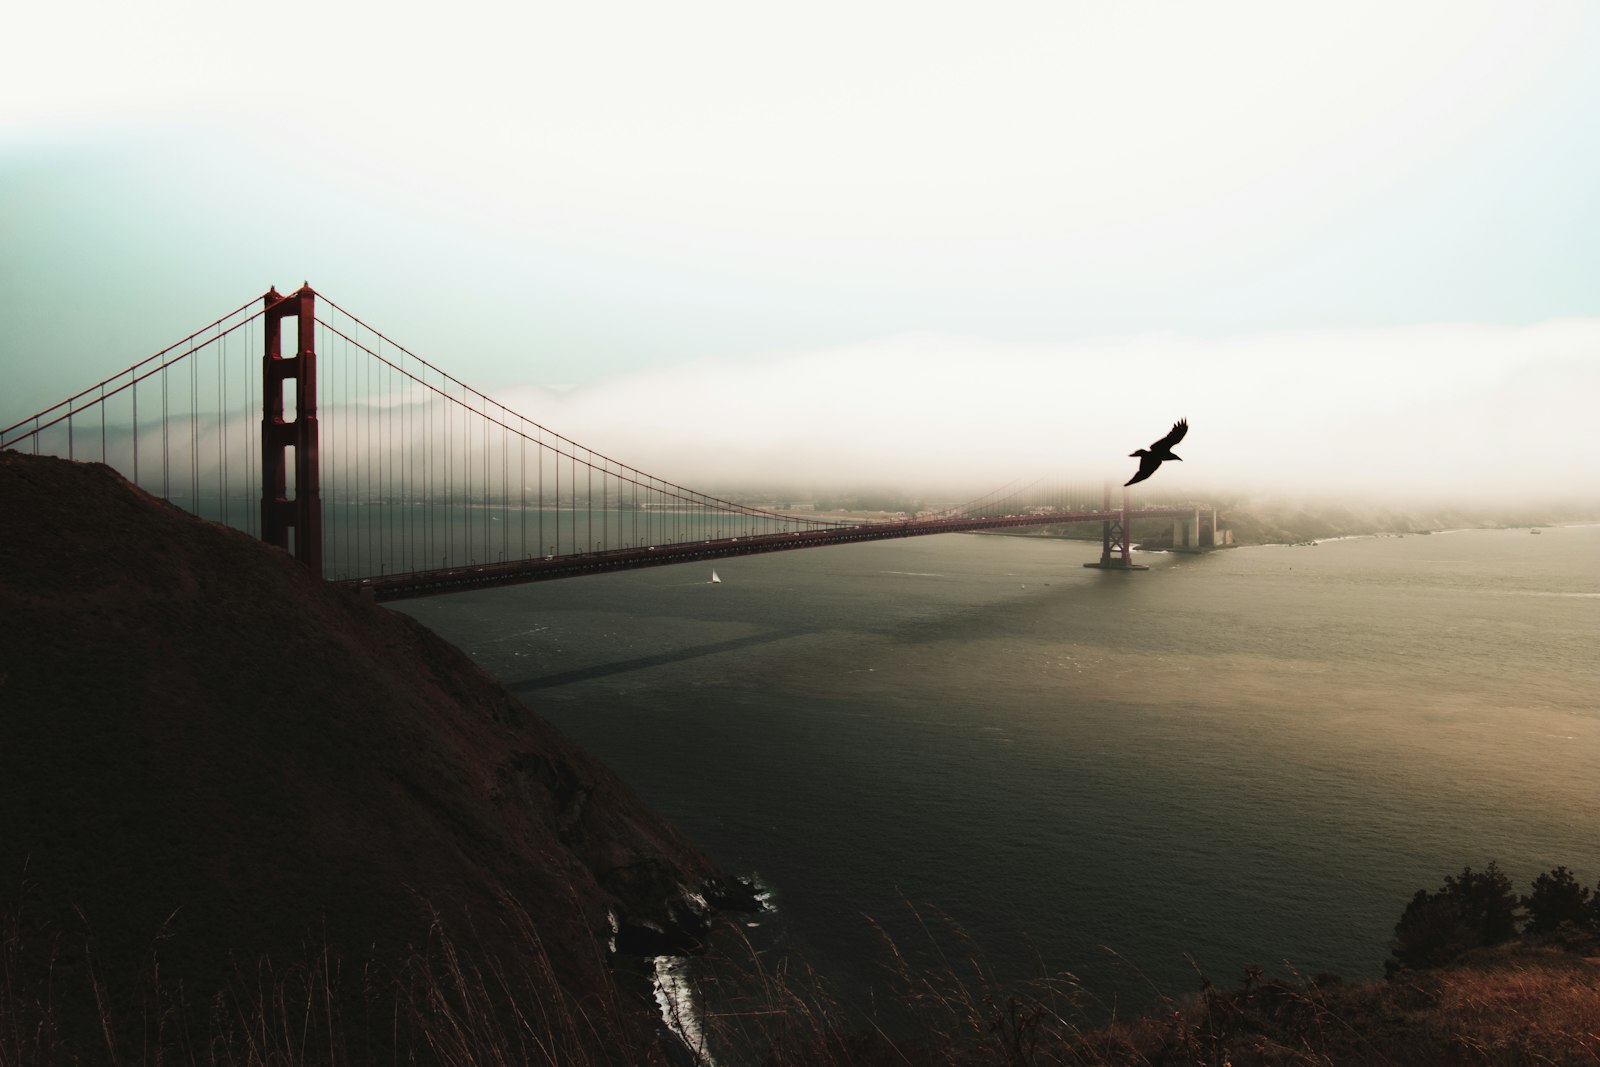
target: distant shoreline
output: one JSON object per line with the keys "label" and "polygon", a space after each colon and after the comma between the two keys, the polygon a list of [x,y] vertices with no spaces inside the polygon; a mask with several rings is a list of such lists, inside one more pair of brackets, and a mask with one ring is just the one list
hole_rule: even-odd
{"label": "distant shoreline", "polygon": [[[1302,545],[1306,543],[1386,536],[1424,536],[1466,531],[1600,526],[1600,516],[1553,516],[1547,513],[1517,513],[1479,517],[1476,521],[1454,510],[1429,514],[1373,513],[1357,514],[1345,509],[1289,512],[1279,509],[1239,509],[1222,511],[1222,525],[1234,531],[1234,547],[1257,545]],[[1100,541],[1101,532],[1093,523],[1081,523],[1077,533],[1042,528],[976,531],[984,535],[1092,542]],[[1133,520],[1131,536],[1135,544],[1171,527],[1167,520]]]}

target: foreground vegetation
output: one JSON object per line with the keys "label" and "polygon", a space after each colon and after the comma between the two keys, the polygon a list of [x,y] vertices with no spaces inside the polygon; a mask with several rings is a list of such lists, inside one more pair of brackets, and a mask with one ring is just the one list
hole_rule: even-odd
{"label": "foreground vegetation", "polygon": [[[978,948],[952,926],[922,915],[928,943],[907,948],[883,939],[894,1023],[836,999],[823,979],[790,961],[770,962],[728,927],[697,967],[696,1003],[678,1022],[687,1044],[660,1027],[653,1035],[622,1022],[638,1014],[647,966],[623,964],[609,997],[569,996],[557,982],[535,918],[504,900],[522,944],[487,955],[469,934],[463,943],[435,915],[425,943],[397,961],[340,961],[324,947],[292,962],[264,960],[238,971],[227,987],[202,994],[162,975],[159,940],[138,975],[106,975],[95,966],[92,941],[28,925],[25,906],[12,910],[0,932],[0,1067],[48,1067],[80,1063],[214,1065],[376,1064],[499,1065],[749,1064],[761,1067],[988,1067],[992,1065],[1272,1065],[1597,1064],[1600,1058],[1600,898],[1563,867],[1539,876],[1525,896],[1492,864],[1448,877],[1438,891],[1419,890],[1398,921],[1387,982],[1346,983],[1333,976],[1270,981],[1253,965],[1228,984],[1199,978],[1195,992],[1132,1018],[1110,1018],[1070,973],[1047,974],[1013,987],[995,983]],[[100,1019],[66,1019],[57,1008],[69,983],[88,983],[103,1013]],[[132,1026],[110,1015],[113,1002],[132,1004]]]}

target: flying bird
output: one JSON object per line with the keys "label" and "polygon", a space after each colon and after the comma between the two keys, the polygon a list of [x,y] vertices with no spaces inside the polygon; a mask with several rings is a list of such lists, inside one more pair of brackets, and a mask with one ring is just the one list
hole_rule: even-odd
{"label": "flying bird", "polygon": [[1180,442],[1188,431],[1187,419],[1183,418],[1174,423],[1170,431],[1162,438],[1154,443],[1147,449],[1141,448],[1129,455],[1140,457],[1139,471],[1124,486],[1130,485],[1147,479],[1167,460],[1183,461],[1181,457],[1171,452],[1171,448]]}

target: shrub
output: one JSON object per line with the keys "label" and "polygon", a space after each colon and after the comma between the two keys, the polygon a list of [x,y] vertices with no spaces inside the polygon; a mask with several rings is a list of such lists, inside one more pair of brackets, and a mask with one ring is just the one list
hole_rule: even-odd
{"label": "shrub", "polygon": [[1594,896],[1589,889],[1578,883],[1571,872],[1563,865],[1540,875],[1534,881],[1531,894],[1521,897],[1521,904],[1527,911],[1527,932],[1537,934],[1553,933],[1567,922],[1580,929],[1592,929],[1597,915]]}
{"label": "shrub", "polygon": [[1518,898],[1509,879],[1492,860],[1481,873],[1465,867],[1459,876],[1447,876],[1443,886],[1435,893],[1418,889],[1398,921],[1386,971],[1391,974],[1403,968],[1436,967],[1452,961],[1470,949],[1498,944],[1514,939],[1518,929]]}

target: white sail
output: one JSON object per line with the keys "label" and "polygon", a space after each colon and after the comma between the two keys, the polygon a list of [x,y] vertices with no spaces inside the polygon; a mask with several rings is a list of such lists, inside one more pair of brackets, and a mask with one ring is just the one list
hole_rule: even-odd
{"label": "white sail", "polygon": [[711,583],[720,583],[721,581],[720,577],[716,573],[715,569],[713,569],[710,580]]}

